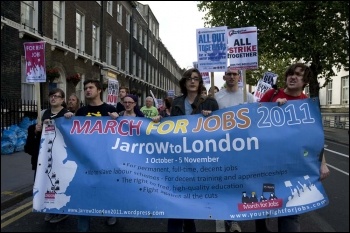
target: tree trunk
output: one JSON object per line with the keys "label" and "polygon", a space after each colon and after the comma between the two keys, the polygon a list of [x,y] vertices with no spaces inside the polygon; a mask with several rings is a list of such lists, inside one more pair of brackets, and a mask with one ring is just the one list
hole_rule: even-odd
{"label": "tree trunk", "polygon": [[309,84],[310,98],[315,97],[319,97],[319,88],[320,90],[318,79],[318,70],[316,69],[317,65],[313,62],[310,67],[310,68],[312,72],[312,77]]}

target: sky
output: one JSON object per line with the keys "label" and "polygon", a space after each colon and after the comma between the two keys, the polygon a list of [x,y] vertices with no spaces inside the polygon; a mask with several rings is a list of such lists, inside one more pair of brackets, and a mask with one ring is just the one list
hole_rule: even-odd
{"label": "sky", "polygon": [[[204,28],[204,20],[201,18],[204,17],[205,13],[198,10],[196,1],[139,1],[140,3],[149,5],[159,24],[159,35],[163,43],[172,56],[176,61],[180,68],[188,68],[193,67],[193,62],[197,61],[196,29]],[[223,72],[216,72],[214,75],[214,85],[218,86],[220,90],[224,83],[223,78]],[[211,85],[211,84],[206,85],[206,86],[208,91]]]}

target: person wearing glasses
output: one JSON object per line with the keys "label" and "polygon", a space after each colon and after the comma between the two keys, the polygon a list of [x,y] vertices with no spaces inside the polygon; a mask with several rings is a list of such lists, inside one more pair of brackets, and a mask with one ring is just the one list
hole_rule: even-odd
{"label": "person wearing glasses", "polygon": [[[229,107],[244,103],[243,92],[241,88],[239,88],[238,83],[241,78],[239,70],[228,67],[223,78],[224,79],[226,88],[221,89],[219,92],[215,93],[215,98],[217,101],[220,109]],[[225,228],[230,232],[241,232],[241,228],[238,223],[239,222],[229,220],[225,220]],[[247,91],[247,103],[251,103],[255,101],[253,95]]]}
{"label": "person wearing glasses", "polygon": [[[205,116],[209,116],[213,111],[218,110],[219,107],[217,102],[214,98],[201,95],[203,80],[199,70],[195,68],[192,68],[185,71],[182,77],[179,82],[180,90],[183,95],[175,98],[173,101],[170,115],[173,116],[188,115],[199,114],[200,113]],[[195,224],[194,219],[178,219],[172,218],[168,220],[167,232],[196,232],[196,228]]]}
{"label": "person wearing glasses", "polygon": [[[41,122],[37,122],[37,124],[34,124],[28,127],[28,134],[26,143],[25,148],[25,152],[31,155],[32,170],[34,170],[34,181],[36,176],[38,158],[40,149],[40,144],[42,131],[43,127],[43,123],[48,123],[49,119],[50,120],[65,116],[63,115],[69,111],[66,108],[62,106],[64,102],[65,98],[65,94],[63,90],[58,88],[53,88],[49,93],[49,100],[50,106],[48,109],[44,110],[41,118]],[[45,214],[44,221],[52,223],[57,223],[67,218],[69,215],[59,214]]]}
{"label": "person wearing glasses", "polygon": [[129,116],[140,117],[144,117],[144,115],[140,110],[139,106],[138,105],[138,98],[136,95],[128,94],[123,99],[123,103],[125,110],[120,112],[119,115],[120,116]]}
{"label": "person wearing glasses", "polygon": [[[89,79],[84,81],[83,86],[84,84],[84,91],[85,97],[89,104],[81,107],[76,111],[75,116],[85,116],[94,117],[109,116],[114,119],[118,118],[117,109],[113,106],[108,104],[102,101],[100,95],[102,91],[102,83],[98,80],[93,79]],[[78,216],[78,232],[85,232],[89,231],[90,216]],[[117,220],[115,217],[107,217],[107,225],[114,225]],[[71,112],[67,112],[64,116],[67,118],[70,118],[75,115]]]}

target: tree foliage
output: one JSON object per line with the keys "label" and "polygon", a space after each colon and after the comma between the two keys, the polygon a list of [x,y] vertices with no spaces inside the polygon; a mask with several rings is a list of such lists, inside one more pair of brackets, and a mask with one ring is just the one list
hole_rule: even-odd
{"label": "tree foliage", "polygon": [[[348,70],[349,66],[349,2],[347,1],[199,1],[197,6],[200,11],[206,12],[204,19],[206,26],[216,27],[219,26],[228,26],[228,28],[238,28],[252,26],[258,27],[258,42],[259,64],[269,68],[276,73],[271,64],[284,66],[296,61],[300,61],[304,62],[310,66],[314,76],[309,85],[311,96],[318,96],[320,87],[318,79],[323,77],[326,81],[324,85],[343,67]],[[278,75],[284,79],[282,72]]]}

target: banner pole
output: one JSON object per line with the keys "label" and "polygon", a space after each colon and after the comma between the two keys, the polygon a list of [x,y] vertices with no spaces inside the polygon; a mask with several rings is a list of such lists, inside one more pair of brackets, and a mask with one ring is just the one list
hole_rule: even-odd
{"label": "banner pole", "polygon": [[36,95],[37,107],[37,123],[40,124],[41,124],[41,106],[40,91],[40,82],[35,82],[35,91]]}
{"label": "banner pole", "polygon": [[215,87],[214,82],[214,72],[211,72],[211,89],[210,87],[211,91],[210,94],[212,94],[210,95],[214,97],[214,85]]}
{"label": "banner pole", "polygon": [[242,75],[243,89],[243,102],[246,103],[247,103],[247,97],[246,82],[246,70],[243,69],[242,71]]}

